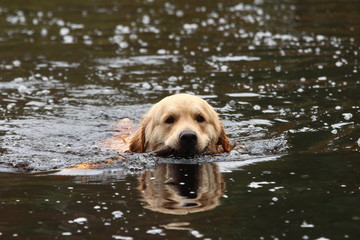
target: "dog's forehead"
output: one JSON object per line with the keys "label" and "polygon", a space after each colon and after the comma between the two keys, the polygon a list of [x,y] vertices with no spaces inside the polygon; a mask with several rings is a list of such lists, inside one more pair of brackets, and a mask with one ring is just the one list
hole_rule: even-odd
{"label": "dog's forehead", "polygon": [[180,98],[170,98],[165,101],[162,101],[158,103],[158,109],[162,111],[164,113],[196,113],[207,112],[212,109],[211,108],[206,102],[201,99],[195,98],[187,98],[184,97]]}

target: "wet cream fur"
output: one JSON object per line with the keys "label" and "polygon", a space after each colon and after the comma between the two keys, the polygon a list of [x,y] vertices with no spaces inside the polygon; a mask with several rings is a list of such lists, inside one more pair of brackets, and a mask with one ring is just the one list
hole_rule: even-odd
{"label": "wet cream fur", "polygon": [[[213,108],[205,101],[199,97],[187,94],[176,94],[163,99],[152,107],[143,117],[140,127],[131,138],[130,143],[130,151],[135,152],[150,152],[165,147],[169,147],[175,150],[180,150],[179,136],[182,131],[187,130],[194,131],[197,136],[197,143],[195,147],[196,152],[200,153],[205,152],[218,152],[218,146],[222,145],[223,151],[227,152],[231,150],[228,138],[225,133],[224,127],[220,120],[218,115]],[[174,123],[168,123],[167,119],[171,117],[174,119]],[[199,116],[203,117],[204,121],[197,121]]]}

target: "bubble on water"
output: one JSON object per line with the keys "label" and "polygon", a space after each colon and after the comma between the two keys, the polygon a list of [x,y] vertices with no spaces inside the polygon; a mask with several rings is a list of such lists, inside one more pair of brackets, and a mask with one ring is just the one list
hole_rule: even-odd
{"label": "bubble on water", "polygon": [[334,129],[330,132],[333,134],[337,134],[339,132],[335,129]]}
{"label": "bubble on water", "polygon": [[249,184],[248,185],[249,188],[256,188],[254,189],[258,188],[262,188],[263,186],[264,185],[275,184],[275,182],[271,182],[264,181],[260,182],[252,182]]}
{"label": "bubble on water", "polygon": [[333,124],[330,126],[335,129],[339,129],[344,126],[349,125],[354,123],[352,122],[339,122],[341,123]]}
{"label": "bubble on water", "polygon": [[221,72],[225,72],[229,71],[229,67],[226,65],[220,65],[220,70]]}
{"label": "bubble on water", "polygon": [[[234,97],[246,97],[244,98],[251,97],[260,97],[261,95],[257,93],[248,92],[245,92],[241,93],[230,93],[226,94],[227,96]],[[247,102],[244,104],[248,104]]]}
{"label": "bubble on water", "polygon": [[274,202],[276,202],[280,200],[276,197],[273,197],[272,200]]}
{"label": "bubble on water", "polygon": [[317,116],[313,115],[310,117],[313,122],[317,121]]}
{"label": "bubble on water", "polygon": [[360,137],[357,141],[358,146],[360,147]]}
{"label": "bubble on water", "polygon": [[119,44],[119,47],[123,49],[128,48],[129,44],[125,41],[121,41]]}
{"label": "bubble on water", "polygon": [[228,106],[230,106],[232,108],[236,106],[236,101],[232,100],[230,100],[228,104]]}
{"label": "bubble on water", "polygon": [[25,79],[21,77],[18,77],[14,79],[13,82],[18,83],[23,82]]}
{"label": "bubble on water", "polygon": [[84,24],[77,24],[73,23],[69,23],[66,25],[70,26],[71,29],[83,29],[85,27]]}
{"label": "bubble on water", "polygon": [[279,186],[269,189],[270,192],[274,192],[280,189],[281,189],[285,188],[281,186]]}
{"label": "bubble on water", "polygon": [[314,38],[310,36],[303,36],[302,39],[306,42],[313,42],[314,40]]}
{"label": "bubble on water", "polygon": [[190,233],[195,237],[198,238],[202,238],[204,235],[200,233],[200,232],[196,230],[192,230]]}
{"label": "bubble on water", "polygon": [[60,26],[64,26],[65,25],[65,21],[61,19],[57,19],[56,21],[56,25]]}
{"label": "bubble on water", "polygon": [[168,79],[168,81],[173,82],[177,81],[179,79],[175,76],[170,76]]}
{"label": "bubble on water", "polygon": [[31,101],[25,104],[27,106],[31,106],[40,108],[45,106],[46,104],[42,102],[36,101]]}
{"label": "bubble on water", "polygon": [[345,120],[349,120],[354,116],[350,113],[344,113],[342,114]]}
{"label": "bubble on water", "polygon": [[64,37],[63,35],[63,42],[66,44],[71,44],[75,42],[73,41],[75,41],[73,36],[69,35],[65,35]]}
{"label": "bubble on water", "polygon": [[343,66],[343,62],[342,61],[338,61],[334,64],[338,67],[339,67]]}
{"label": "bubble on water", "polygon": [[261,110],[261,107],[258,105],[254,105],[253,108],[255,110]]}
{"label": "bubble on water", "polygon": [[196,72],[196,68],[193,66],[186,64],[183,66],[183,72],[186,73]]}
{"label": "bubble on water", "polygon": [[167,51],[164,49],[160,49],[156,52],[158,53],[156,54],[163,55],[167,54]]}
{"label": "bubble on water", "polygon": [[60,28],[59,34],[62,36],[68,35],[70,33],[70,29],[66,27],[61,27],[63,28]]}
{"label": "bubble on water", "polygon": [[202,48],[202,51],[205,52],[209,52],[211,50],[208,48]]}
{"label": "bubble on water", "polygon": [[28,88],[28,87],[24,85],[20,85],[17,90],[19,90],[17,91],[21,94],[31,94],[32,90]]}
{"label": "bubble on water", "polygon": [[214,56],[212,57],[212,61],[227,62],[245,61],[257,61],[262,59],[260,57],[256,57],[243,55],[241,56],[230,56],[222,57]]}
{"label": "bubble on water", "polygon": [[290,122],[288,120],[277,118],[276,118],[273,120],[280,122],[284,122],[285,123]]}
{"label": "bubble on water", "polygon": [[318,77],[318,80],[321,81],[326,81],[327,79],[327,77],[326,76],[325,76]]}
{"label": "bubble on water", "polygon": [[145,54],[149,51],[147,49],[143,48],[142,48],[138,51],[142,54]]}
{"label": "bubble on water", "polygon": [[[137,40],[138,39],[138,35],[133,33],[129,35],[129,38],[132,40]],[[144,42],[141,43],[144,44]],[[146,43],[145,44],[146,46]]]}
{"label": "bubble on water", "polygon": [[112,238],[116,240],[132,240],[135,238],[127,236],[116,235],[112,235]]}
{"label": "bubble on water", "polygon": [[88,221],[87,220],[85,217],[80,217],[78,218],[77,218],[71,221],[68,222],[70,223],[74,223],[83,224]]}
{"label": "bubble on water", "polygon": [[154,234],[152,235],[158,234],[162,234],[163,232],[163,230],[162,229],[152,228],[154,229],[147,230],[146,233],[149,234]]}
{"label": "bubble on water", "polygon": [[273,46],[276,46],[277,45],[276,41],[275,41],[271,38],[266,38],[264,40],[264,44],[267,46],[271,46],[269,47]]}
{"label": "bubble on water", "polygon": [[13,15],[8,15],[6,18],[7,21],[12,24],[25,24],[26,22],[26,18],[23,11],[16,11],[15,16]]}
{"label": "bubble on water", "polygon": [[322,35],[318,35],[317,34],[316,39],[318,42],[323,41],[327,38],[326,37]]}
{"label": "bubble on water", "polygon": [[130,28],[128,26],[118,25],[117,25],[115,29],[115,34],[130,34]]}
{"label": "bubble on water", "polygon": [[147,82],[143,83],[142,84],[142,88],[145,89],[151,89],[151,84],[150,84]]}
{"label": "bubble on water", "polygon": [[187,34],[190,34],[195,32],[198,28],[198,24],[194,23],[191,24],[187,23],[183,25],[183,28]]}
{"label": "bubble on water", "polygon": [[84,44],[88,45],[92,45],[93,42],[92,41],[90,36],[88,35],[84,35],[83,38]]}
{"label": "bubble on water", "polygon": [[17,105],[15,103],[11,103],[7,105],[6,109],[9,111],[10,111]]}
{"label": "bubble on water", "polygon": [[142,18],[142,22],[144,25],[148,25],[150,22],[150,17],[148,15],[144,15]]}
{"label": "bubble on water", "polygon": [[182,10],[177,10],[176,13],[175,13],[177,17],[183,17],[184,15],[184,11]]}
{"label": "bubble on water", "polygon": [[336,106],[335,109],[337,110],[339,110],[343,107],[339,106]]}
{"label": "bubble on water", "polygon": [[273,113],[277,113],[277,111],[272,109],[268,109],[261,111],[264,113],[272,114]]}
{"label": "bubble on water", "polygon": [[305,221],[301,224],[301,226],[299,227],[304,228],[314,228],[314,225],[312,224],[310,224]]}
{"label": "bubble on water", "polygon": [[121,211],[113,211],[112,214],[114,217],[115,218],[121,218],[123,216],[123,212]]}
{"label": "bubble on water", "polygon": [[230,11],[240,11],[251,10],[252,6],[251,8],[251,5],[246,4],[242,3],[238,3],[240,4],[234,6],[230,8]]}
{"label": "bubble on water", "polygon": [[21,65],[21,61],[19,60],[14,60],[12,63],[14,67],[19,67]]}
{"label": "bubble on water", "polygon": [[65,102],[65,104],[69,102],[69,98],[65,97],[61,99],[64,104]]}
{"label": "bubble on water", "polygon": [[95,145],[91,145],[90,148],[92,150],[96,151],[100,150],[100,147],[99,146],[94,144]]}

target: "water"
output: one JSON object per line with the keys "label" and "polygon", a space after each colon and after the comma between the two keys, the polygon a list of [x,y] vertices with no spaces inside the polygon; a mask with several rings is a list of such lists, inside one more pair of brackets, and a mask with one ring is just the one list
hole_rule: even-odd
{"label": "water", "polygon": [[[359,160],[360,136],[359,120],[360,102],[359,54],[360,48],[360,3],[356,1],[225,1],[202,1],[190,2],[168,1],[57,1],[45,2],[6,0],[0,3],[0,155],[0,239],[284,239],[358,239],[360,235],[359,183],[360,169]],[[217,109],[232,141],[243,145],[247,152],[240,155],[233,153],[216,156],[203,156],[193,160],[161,158],[145,155],[129,155],[126,160],[102,165],[97,169],[65,170],[82,162],[100,163],[117,158],[122,154],[100,148],[100,142],[112,136],[115,121],[128,116],[137,124],[148,108],[165,96],[179,92],[191,93],[202,97]]]}

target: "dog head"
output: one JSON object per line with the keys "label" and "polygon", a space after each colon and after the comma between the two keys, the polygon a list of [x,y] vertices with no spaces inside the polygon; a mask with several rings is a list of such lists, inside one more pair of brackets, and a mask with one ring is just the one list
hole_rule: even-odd
{"label": "dog head", "polygon": [[137,130],[130,141],[130,151],[135,152],[148,152],[157,150],[166,147],[170,148],[174,153],[187,156],[199,153],[210,152],[214,153],[218,152],[218,146],[222,145],[223,151],[227,152],[231,150],[228,137],[226,136],[224,127],[215,111],[207,102],[200,98],[192,95],[184,94],[177,94],[165,98],[153,106],[143,118],[140,128]]}

